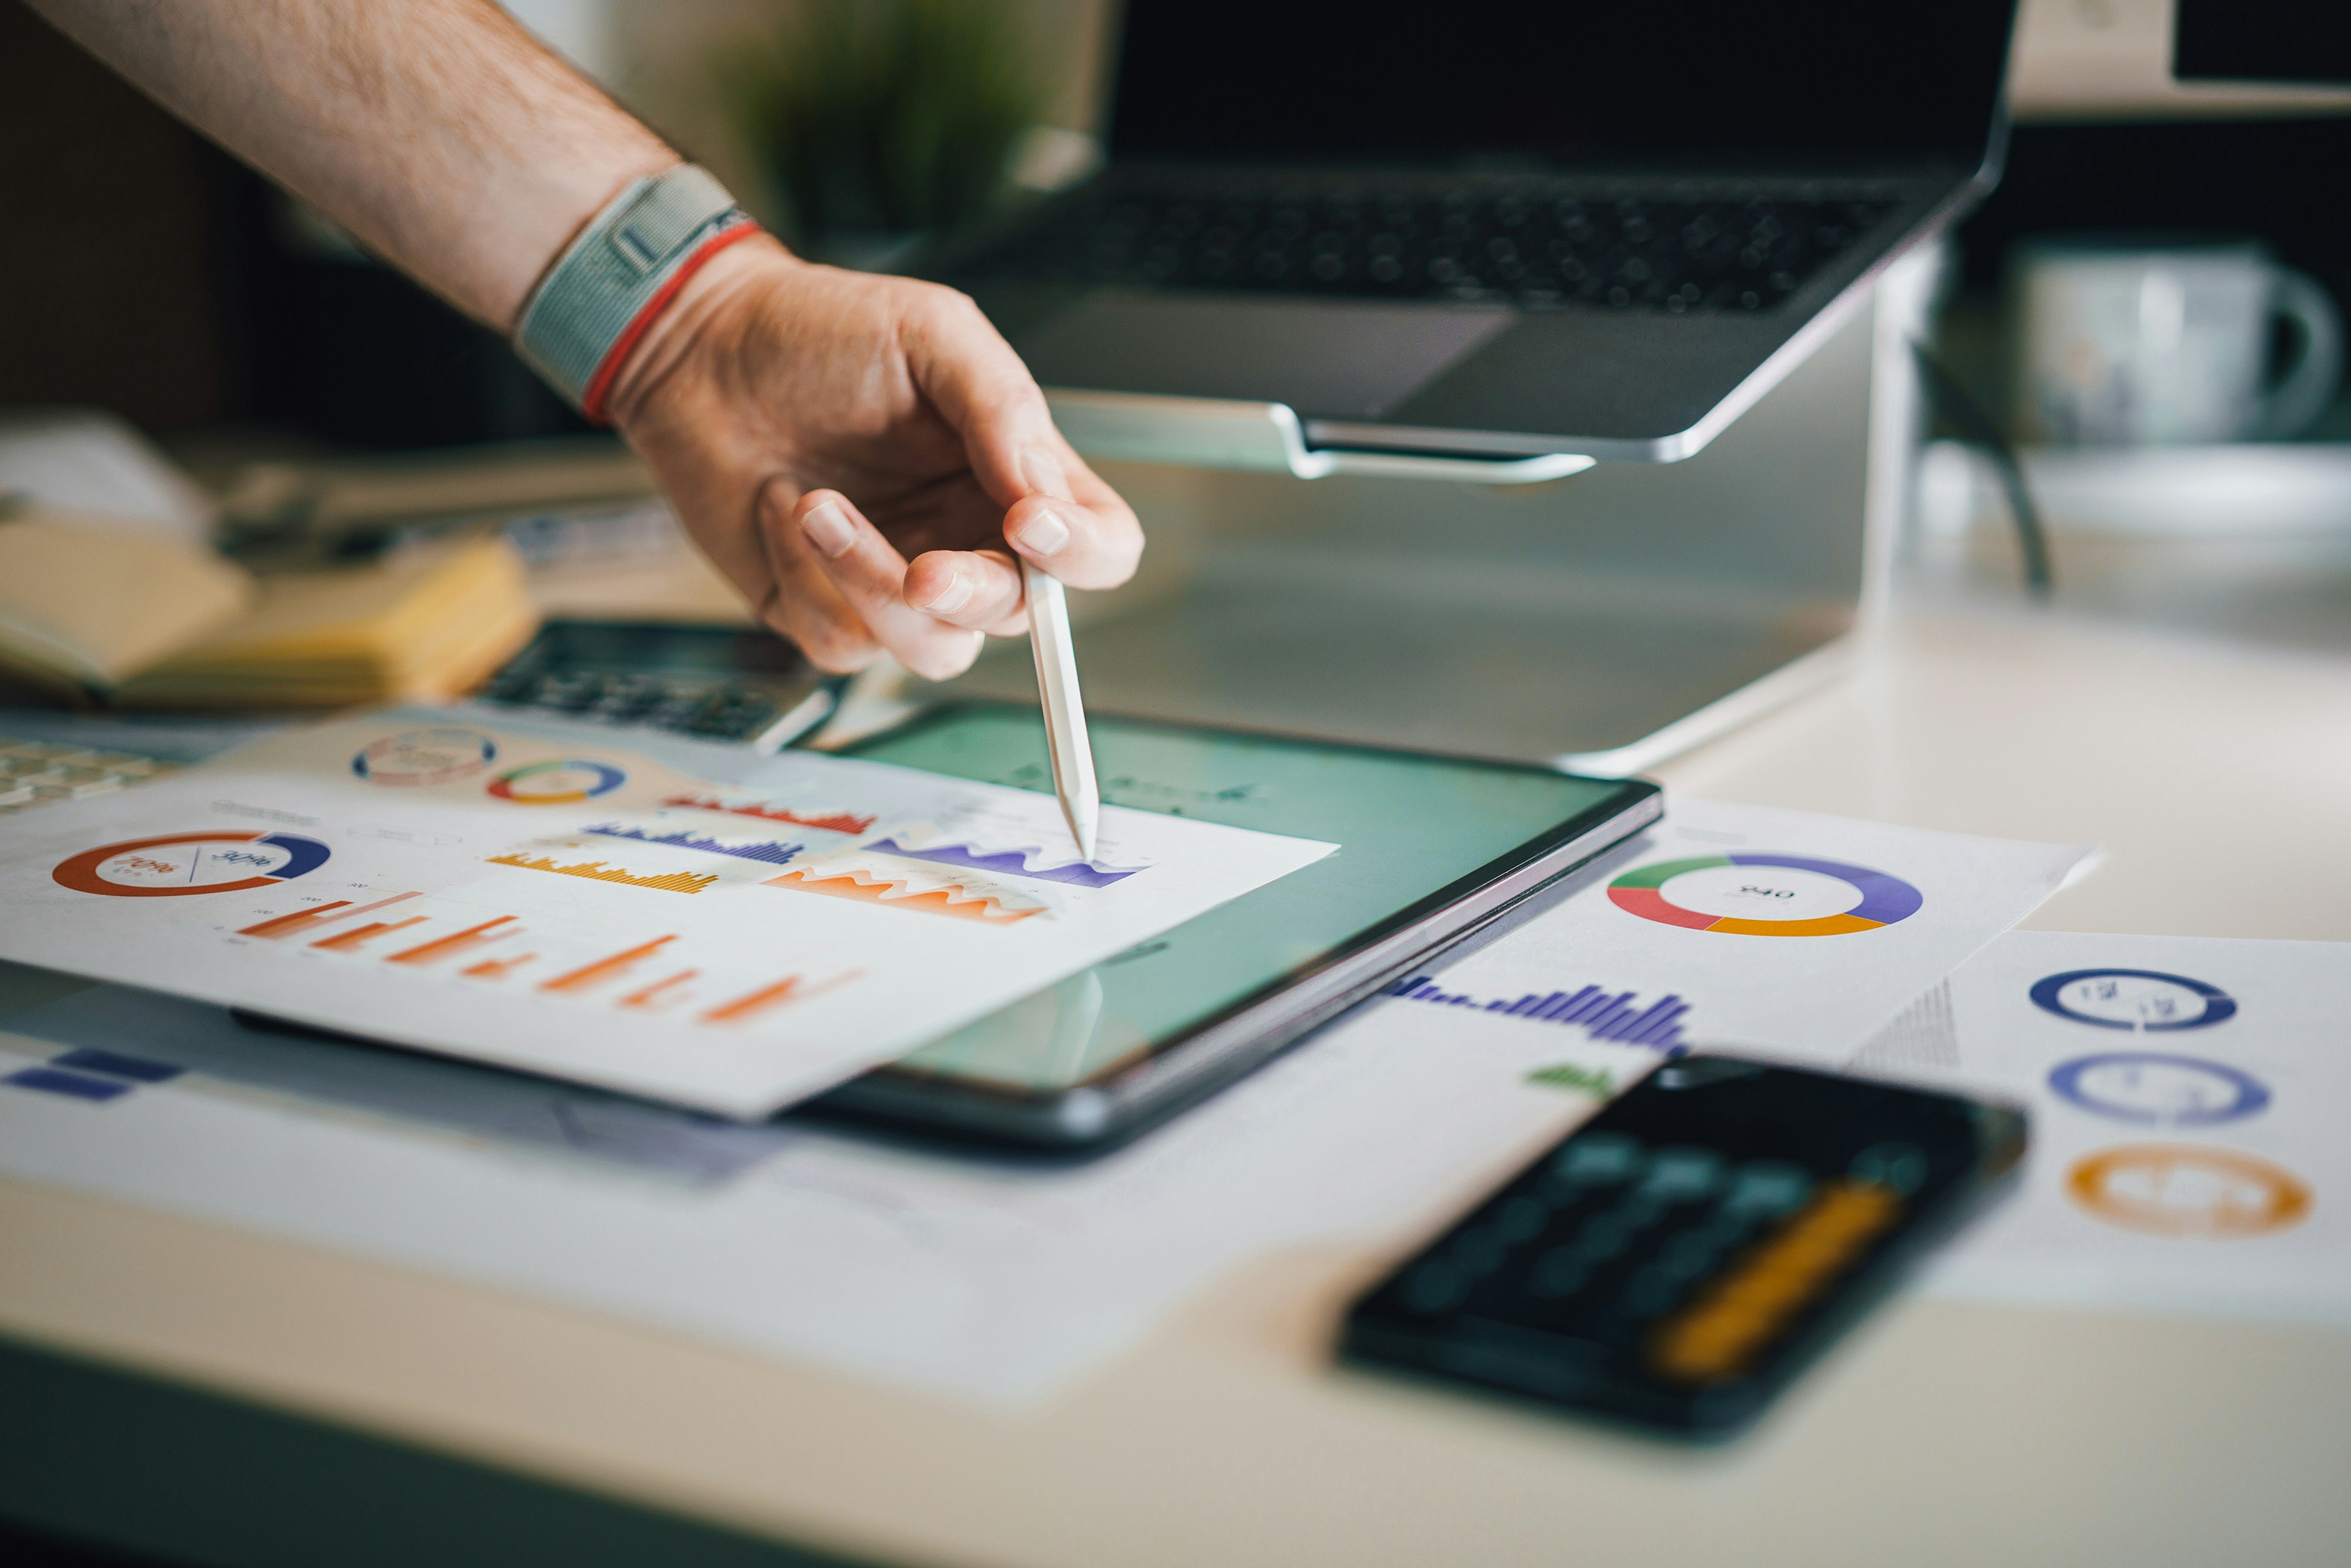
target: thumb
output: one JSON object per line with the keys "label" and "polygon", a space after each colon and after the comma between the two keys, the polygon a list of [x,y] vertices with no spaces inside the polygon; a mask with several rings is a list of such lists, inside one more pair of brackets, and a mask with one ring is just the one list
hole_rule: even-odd
{"label": "thumb", "polygon": [[1005,507],[1032,496],[1069,502],[1073,493],[1043,393],[1017,354],[968,297],[941,287],[925,285],[923,308],[908,314],[910,329],[902,346],[917,386],[961,441],[972,470],[987,495]]}

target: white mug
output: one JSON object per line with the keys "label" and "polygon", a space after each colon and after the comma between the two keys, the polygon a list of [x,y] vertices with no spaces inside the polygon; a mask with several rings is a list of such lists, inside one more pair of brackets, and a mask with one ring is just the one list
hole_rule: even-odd
{"label": "white mug", "polygon": [[[2029,441],[2068,445],[2168,445],[2284,438],[2306,428],[2333,400],[2343,369],[2343,328],[2335,305],[2314,279],[2279,265],[2259,243],[2248,240],[2160,241],[2126,235],[2052,236],[2021,244],[2011,256],[2010,279],[2016,339],[2016,414],[2021,434]],[[2294,324],[2300,351],[2275,380],[2269,373],[2273,321],[2281,316]]]}

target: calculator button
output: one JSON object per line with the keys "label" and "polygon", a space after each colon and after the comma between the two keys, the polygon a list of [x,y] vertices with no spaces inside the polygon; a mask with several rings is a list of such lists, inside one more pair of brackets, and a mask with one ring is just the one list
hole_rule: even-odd
{"label": "calculator button", "polygon": [[1582,1291],[1591,1278],[1591,1260],[1575,1247],[1562,1247],[1546,1250],[1536,1259],[1530,1271],[1529,1287],[1533,1294],[1545,1300],[1557,1300],[1572,1296]]}
{"label": "calculator button", "polygon": [[1710,1151],[1687,1147],[1665,1147],[1654,1154],[1639,1190],[1667,1203],[1691,1202],[1712,1196],[1722,1182],[1724,1163],[1719,1155]]}
{"label": "calculator button", "polygon": [[1574,1183],[1595,1186],[1609,1185],[1629,1180],[1640,1168],[1644,1151],[1639,1141],[1627,1135],[1609,1133],[1593,1133],[1575,1137],[1567,1144],[1554,1161],[1554,1173]]}
{"label": "calculator button", "polygon": [[1443,1261],[1433,1260],[1422,1263],[1407,1279],[1405,1292],[1406,1303],[1416,1311],[1426,1313],[1445,1312],[1460,1303],[1467,1296],[1470,1281],[1457,1269]]}
{"label": "calculator button", "polygon": [[1744,1216],[1768,1217],[1789,1213],[1801,1207],[1812,1190],[1813,1179],[1807,1171],[1780,1161],[1753,1161],[1741,1166],[1733,1179],[1726,1203],[1727,1211]]}
{"label": "calculator button", "polygon": [[1495,1232],[1510,1244],[1514,1245],[1531,1240],[1540,1236],[1548,1226],[1551,1217],[1551,1207],[1534,1197],[1520,1196],[1511,1198],[1502,1207],[1494,1222]]}

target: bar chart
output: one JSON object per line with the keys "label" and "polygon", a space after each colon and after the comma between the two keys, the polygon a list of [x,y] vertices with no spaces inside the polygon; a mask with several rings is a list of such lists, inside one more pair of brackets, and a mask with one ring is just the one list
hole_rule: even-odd
{"label": "bar chart", "polygon": [[1468,993],[1447,993],[1426,976],[1415,976],[1389,986],[1384,994],[1401,999],[1440,1006],[1465,1007],[1509,1017],[1583,1029],[1591,1038],[1674,1053],[1681,1048],[1682,1021],[1690,1007],[1679,995],[1669,993],[1643,1007],[1633,990],[1611,993],[1605,988],[1589,984],[1573,992],[1526,993],[1516,998],[1481,998]]}
{"label": "bar chart", "polygon": [[692,1022],[732,1028],[746,1026],[861,977],[855,970],[820,977],[807,973],[758,974],[735,958],[695,955],[698,943],[681,932],[664,932],[614,943],[584,929],[533,929],[548,923],[521,914],[486,910],[455,899],[401,891],[368,899],[343,899],[277,915],[238,928],[233,934],[308,953],[446,978],[456,983],[582,1002],[633,1014],[662,1014]]}

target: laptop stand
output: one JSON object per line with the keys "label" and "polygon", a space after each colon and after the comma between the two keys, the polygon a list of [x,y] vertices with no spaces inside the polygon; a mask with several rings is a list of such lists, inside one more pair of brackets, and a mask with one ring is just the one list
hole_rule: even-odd
{"label": "laptop stand", "polygon": [[[1671,465],[1539,458],[1500,465],[1306,449],[1291,411],[1278,406],[1057,393],[1062,428],[1137,507],[1153,542],[1136,582],[1110,595],[1076,595],[1084,687],[1091,709],[1393,746],[1536,760],[1604,777],[1635,773],[1820,686],[1846,666],[1857,628],[1880,600],[1916,440],[1910,349],[1932,275],[1931,252],[1898,261],[1810,358],[1698,454]],[[1026,649],[996,649],[947,693],[1035,700]],[[1145,454],[1186,457],[1193,467],[1123,461]]]}

